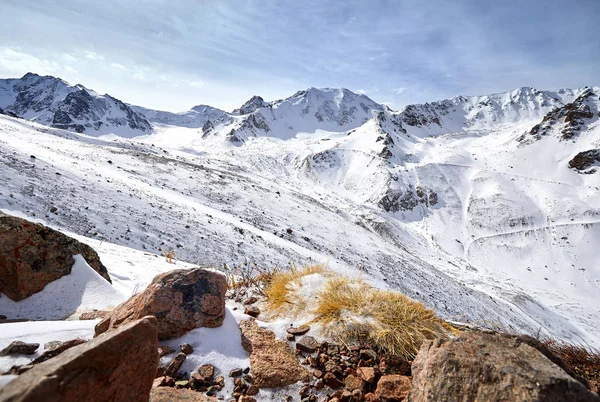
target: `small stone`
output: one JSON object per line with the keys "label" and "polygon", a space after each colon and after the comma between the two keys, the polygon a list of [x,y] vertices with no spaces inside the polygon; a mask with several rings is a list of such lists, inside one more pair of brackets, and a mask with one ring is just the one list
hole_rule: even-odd
{"label": "small stone", "polygon": [[238,400],[238,402],[256,402],[256,399],[254,397],[245,395],[242,395]]}
{"label": "small stone", "polygon": [[373,361],[377,359],[377,353],[371,349],[363,349],[361,350],[360,351],[360,358],[366,361],[373,360]]}
{"label": "small stone", "polygon": [[343,402],[351,402],[352,397],[352,393],[349,391],[344,391],[341,396],[340,401]]}
{"label": "small stone", "polygon": [[214,386],[211,386],[207,388],[206,393],[207,396],[212,396],[216,395],[217,391]]}
{"label": "small stone", "polygon": [[344,381],[345,387],[346,390],[350,391],[359,390],[363,392],[366,390],[366,385],[364,381],[360,378],[351,374],[346,377]]}
{"label": "small stone", "polygon": [[175,352],[175,349],[169,346],[165,345],[159,345],[158,350],[159,354],[159,358],[172,353]]}
{"label": "small stone", "polygon": [[376,376],[376,372],[375,368],[371,367],[359,367],[357,370],[357,375],[363,380],[372,385],[375,381]]}
{"label": "small stone", "polygon": [[212,382],[215,370],[214,366],[213,366],[209,364],[202,364],[197,370],[198,373],[203,377],[205,381],[210,382]]}
{"label": "small stone", "polygon": [[289,342],[295,341],[295,335],[291,334],[286,334],[286,337],[287,341],[291,341]]}
{"label": "small stone", "polygon": [[44,347],[45,351],[50,351],[55,349],[59,347],[62,343],[62,341],[51,341],[46,343],[45,342]]}
{"label": "small stone", "polygon": [[189,388],[190,384],[189,385],[189,381],[185,380],[180,380],[175,382],[175,387],[178,388]]}
{"label": "small stone", "polygon": [[253,377],[249,374],[245,374],[244,376],[243,374],[243,379],[248,383],[252,383],[253,381]]}
{"label": "small stone", "polygon": [[240,387],[244,385],[245,385],[243,379],[238,377],[239,378],[235,378],[234,383],[234,384],[236,387]]}
{"label": "small stone", "polygon": [[314,384],[315,389],[319,390],[323,388],[324,388],[324,383],[322,379],[318,379]]}
{"label": "small stone", "polygon": [[373,393],[368,393],[364,395],[364,401],[367,402],[380,402],[381,400],[381,399],[377,394]]}
{"label": "small stone", "polygon": [[15,355],[17,354],[30,355],[34,354],[39,347],[39,343],[27,343],[19,341],[14,341],[0,352],[0,356]]}
{"label": "small stone", "polygon": [[248,374],[250,371],[250,367],[245,367],[247,368],[244,368],[243,372],[244,374]]}
{"label": "small stone", "polygon": [[182,352],[179,352],[173,359],[169,364],[165,370],[164,373],[165,376],[176,377],[176,375],[182,365],[186,359],[186,355]]}
{"label": "small stone", "polygon": [[310,330],[310,326],[306,325],[302,325],[302,326],[295,328],[296,327],[291,327],[286,330],[289,333],[287,334],[298,335],[303,335],[309,331]]}
{"label": "small stone", "polygon": [[229,376],[232,377],[240,377],[242,375],[243,371],[243,369],[242,368],[239,368],[231,370]]}
{"label": "small stone", "polygon": [[247,395],[252,396],[257,395],[259,391],[258,387],[257,387],[254,385],[250,385],[247,390],[246,393]]}
{"label": "small stone", "polygon": [[243,301],[243,304],[246,305],[250,305],[255,303],[259,300],[256,297],[252,296]]}
{"label": "small stone", "polygon": [[333,389],[340,388],[343,384],[333,373],[329,372],[324,375],[323,379],[325,384],[331,388]]}
{"label": "small stone", "polygon": [[190,344],[186,343],[182,344],[180,348],[181,348],[181,352],[185,353],[187,355],[191,354],[194,351],[192,346]]}
{"label": "small stone", "polygon": [[386,400],[402,401],[407,397],[411,390],[411,381],[410,377],[398,375],[385,375],[380,378],[377,384],[376,393],[380,395],[380,397]]}
{"label": "small stone", "polygon": [[215,377],[213,383],[216,386],[222,388],[220,389],[224,388],[225,384],[225,380],[223,376],[222,375],[218,375],[220,376]]}
{"label": "small stone", "polygon": [[313,375],[317,378],[322,378],[323,374],[323,372],[317,369],[313,370]]}
{"label": "small stone", "polygon": [[319,347],[319,343],[316,341],[314,337],[310,336],[303,336],[296,344],[296,349],[306,352],[312,353],[316,351]]}
{"label": "small stone", "polygon": [[331,356],[337,355],[341,352],[340,351],[339,345],[333,344],[329,344],[327,347],[327,354]]}
{"label": "small stone", "polygon": [[252,317],[258,317],[261,311],[260,310],[258,307],[254,306],[250,305],[252,306],[247,306],[244,311],[244,314],[246,314]]}
{"label": "small stone", "polygon": [[364,399],[364,395],[362,391],[357,389],[352,392],[352,401],[355,402],[362,402]]}

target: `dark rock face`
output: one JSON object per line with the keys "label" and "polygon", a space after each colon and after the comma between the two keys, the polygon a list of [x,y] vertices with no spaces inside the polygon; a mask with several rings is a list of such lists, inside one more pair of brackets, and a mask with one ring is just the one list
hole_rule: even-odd
{"label": "dark rock face", "polygon": [[225,316],[225,296],[227,285],[225,276],[216,272],[200,268],[193,269],[178,269],[156,276],[148,287],[142,292],[118,306],[103,319],[95,328],[96,335],[121,325],[151,314],[157,318],[158,337],[162,340],[176,338],[195,328],[202,327],[217,327],[221,325]]}
{"label": "dark rock face", "polygon": [[600,149],[594,149],[578,153],[574,158],[569,161],[569,166],[570,168],[582,173],[595,173],[597,169],[586,170],[595,165],[598,164],[600,165]]}
{"label": "dark rock face", "polygon": [[110,282],[110,278],[106,269],[102,264],[96,252],[90,247],[59,232],[39,224],[33,223],[21,218],[5,215],[0,212],[0,291],[13,300],[18,301],[40,291],[49,283],[61,277],[70,273],[74,263],[73,255],[81,254],[89,265],[105,279]]}
{"label": "dark rock face", "polygon": [[147,402],[158,365],[158,349],[157,334],[154,317],[146,317],[123,326],[117,330],[65,351],[61,354],[32,368],[0,389],[0,401],[36,402],[43,401],[51,402],[68,401],[130,401]]}
{"label": "dark rock face", "polygon": [[265,102],[263,98],[259,96],[254,96],[240,107],[240,108],[233,111],[234,114],[245,115],[253,112],[261,108],[265,107],[269,107],[270,105],[269,103]]}
{"label": "dark rock face", "polygon": [[16,118],[20,118],[19,117],[16,113],[0,108],[0,114],[1,114],[12,117]]}
{"label": "dark rock face", "polygon": [[449,340],[425,341],[412,365],[413,382],[409,399],[411,402],[460,400],[477,402],[490,401],[536,401],[555,402],[600,401],[599,397],[593,393],[534,348],[516,337],[471,332],[462,334],[456,338]]}
{"label": "dark rock face", "polygon": [[[552,128],[559,124],[563,125],[560,132],[560,139],[567,140],[573,138],[581,131],[588,121],[594,117],[594,114],[589,106],[588,101],[595,93],[589,88],[572,102],[562,107],[554,109],[543,118],[542,122],[534,126],[528,133],[536,139],[540,139],[543,136],[548,134]],[[527,136],[525,135],[519,138],[519,142],[527,140]]]}
{"label": "dark rock face", "polygon": [[15,355],[21,354],[28,355],[34,354],[40,345],[37,343],[27,343],[19,341],[14,341],[4,349],[0,351],[0,356]]}

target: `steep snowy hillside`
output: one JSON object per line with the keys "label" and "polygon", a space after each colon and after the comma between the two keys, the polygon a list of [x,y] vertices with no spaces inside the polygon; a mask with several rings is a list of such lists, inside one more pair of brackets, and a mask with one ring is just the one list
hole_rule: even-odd
{"label": "steep snowy hillside", "polygon": [[600,270],[594,245],[600,241],[600,174],[595,171],[600,162],[600,131],[598,124],[600,87],[551,92],[525,88],[487,96],[463,97],[407,107],[398,113],[346,89],[310,89],[273,103],[256,96],[234,112],[207,120],[200,129],[170,120],[143,137],[107,141],[0,115],[0,157],[2,164],[0,208],[42,217],[50,224],[84,235],[154,252],[173,248],[182,260],[217,266],[250,261],[267,265],[304,264],[311,261],[326,262],[335,269],[367,275],[376,285],[394,287],[434,308],[442,317],[544,333],[600,346],[596,328],[600,313]]}
{"label": "steep snowy hillside", "polygon": [[94,135],[107,134],[114,134],[124,137],[130,137],[150,132],[152,128],[148,121],[121,101],[108,95],[101,95],[80,85],[72,85],[58,78],[28,73],[20,79],[0,79],[0,108],[13,113],[21,117],[46,125]]}
{"label": "steep snowy hillside", "polygon": [[148,121],[157,124],[193,128],[201,128],[209,121],[215,121],[226,112],[222,110],[205,105],[197,105],[188,111],[179,113],[175,113],[150,109],[139,106],[129,105],[132,110],[139,114],[145,116]]}

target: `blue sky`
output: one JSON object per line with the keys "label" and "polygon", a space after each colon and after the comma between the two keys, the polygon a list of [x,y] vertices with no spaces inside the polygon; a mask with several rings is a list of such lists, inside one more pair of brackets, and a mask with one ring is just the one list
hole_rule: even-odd
{"label": "blue sky", "polygon": [[0,77],[18,77],[29,71],[57,76],[135,104],[171,111],[186,110],[197,104],[210,104],[230,111],[255,94],[269,100],[283,98],[308,87],[347,87],[397,109],[407,104],[441,99],[460,94],[473,95],[505,91],[522,86],[550,89],[600,84],[600,0],[554,1],[517,0],[413,1],[373,0],[369,1],[173,0],[0,0],[3,17],[0,26]]}

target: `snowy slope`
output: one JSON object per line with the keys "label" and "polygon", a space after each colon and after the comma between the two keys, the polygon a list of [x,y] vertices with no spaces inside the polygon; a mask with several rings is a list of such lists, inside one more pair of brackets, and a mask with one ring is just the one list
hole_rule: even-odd
{"label": "snowy slope", "polygon": [[45,125],[72,130],[78,132],[85,132],[92,135],[115,134],[124,137],[130,137],[150,132],[152,128],[150,124],[143,116],[136,113],[128,106],[119,100],[108,95],[101,95],[80,85],[71,85],[65,81],[51,76],[41,76],[32,73],[28,73],[20,79],[0,79],[0,108],[14,113],[19,116]]}
{"label": "snowy slope", "polygon": [[207,105],[198,105],[186,112],[176,113],[154,110],[139,106],[129,105],[130,108],[137,113],[144,116],[149,121],[156,124],[193,128],[201,128],[209,121],[216,121],[219,117],[225,113],[224,111]]}
{"label": "snowy slope", "polygon": [[[86,236],[156,253],[173,248],[182,260],[218,267],[250,260],[263,265],[305,264],[312,261],[325,262],[335,269],[367,276],[377,286],[396,288],[436,309],[442,317],[541,333],[600,345],[595,325],[600,315],[600,270],[594,245],[600,240],[600,174],[592,172],[593,164],[580,171],[570,163],[581,152],[599,149],[598,87],[550,92],[526,88],[488,96],[464,97],[408,107],[398,113],[345,89],[310,89],[273,103],[256,97],[231,114],[226,114],[200,129],[166,124],[134,141],[97,139],[0,115],[0,207],[45,219],[48,223]],[[566,140],[561,134],[567,124],[577,132]],[[545,119],[544,134],[530,134]],[[56,215],[48,212],[53,205],[58,208]]]}

